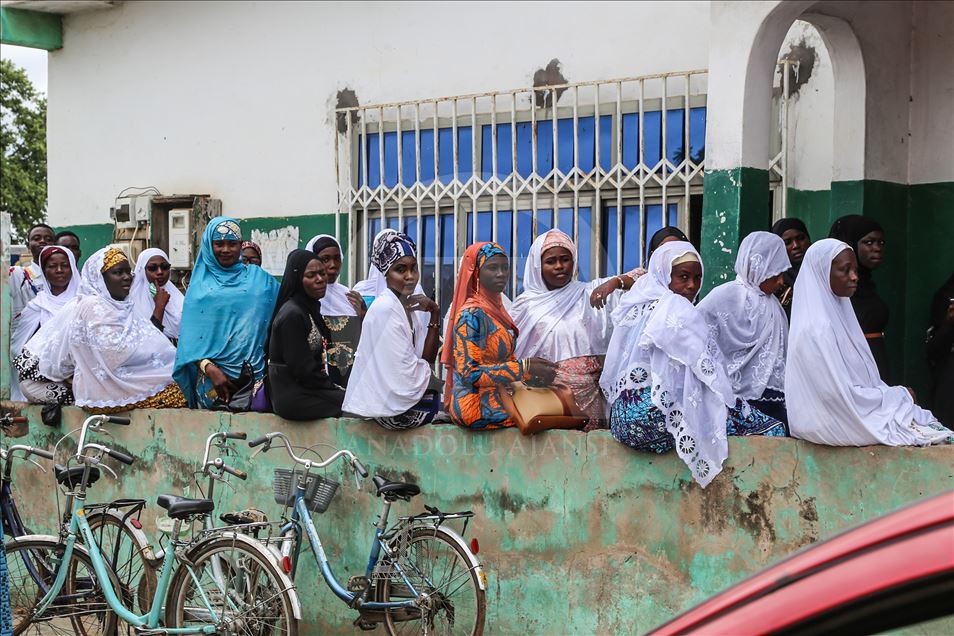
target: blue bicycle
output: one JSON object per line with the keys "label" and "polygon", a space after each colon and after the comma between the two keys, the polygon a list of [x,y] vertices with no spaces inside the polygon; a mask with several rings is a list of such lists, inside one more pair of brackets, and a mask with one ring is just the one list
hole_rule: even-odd
{"label": "blue bicycle", "polygon": [[284,570],[294,578],[302,545],[302,534],[306,537],[324,581],[334,594],[346,604],[360,613],[355,625],[362,629],[373,629],[381,622],[389,634],[446,634],[479,635],[483,633],[486,610],[486,576],[477,558],[460,534],[444,524],[449,521],[462,519],[465,531],[472,512],[445,513],[425,506],[427,513],[402,517],[389,527],[388,518],[392,504],[398,500],[408,501],[421,492],[416,484],[389,481],[378,474],[372,479],[378,496],[383,500],[383,508],[377,519],[366,570],[362,575],[352,576],[344,586],[334,575],[311,514],[326,512],[339,484],[311,471],[326,468],[340,459],[346,459],[356,477],[368,478],[368,471],[350,450],[338,450],[324,461],[299,457],[284,433],[274,432],[248,443],[252,447],[263,447],[255,453],[268,451],[276,440],[281,442],[295,466],[292,470],[275,470],[274,490],[276,502],[292,509],[281,530],[280,536],[269,540],[269,547],[279,553]]}
{"label": "blue bicycle", "polygon": [[50,634],[64,633],[113,634],[120,618],[139,634],[297,635],[300,607],[292,581],[279,568],[266,546],[244,534],[220,529],[200,530],[184,541],[179,532],[183,524],[199,523],[215,509],[212,500],[160,495],[158,503],[175,522],[170,541],[164,552],[160,573],[149,611],[141,615],[129,608],[115,573],[106,563],[87,518],[86,491],[94,470],[109,469],[101,460],[107,456],[129,466],[135,459],[124,452],[86,440],[89,433],[104,423],[129,424],[129,419],[115,416],[92,416],[83,424],[75,457],[76,466],[69,466],[68,522],[61,527],[59,536],[29,535],[18,537],[6,545],[15,633]]}

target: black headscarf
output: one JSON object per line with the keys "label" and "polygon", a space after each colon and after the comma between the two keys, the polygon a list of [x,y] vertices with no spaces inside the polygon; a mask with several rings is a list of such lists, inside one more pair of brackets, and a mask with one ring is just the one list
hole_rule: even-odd
{"label": "black headscarf", "polygon": [[675,237],[679,240],[689,242],[687,237],[679,228],[671,226],[666,226],[655,232],[651,238],[649,245],[649,257],[659,247],[666,238]]}
{"label": "black headscarf", "polygon": [[318,239],[314,244],[312,248],[313,254],[318,255],[322,251],[330,247],[340,248],[338,242],[333,238],[329,236],[325,236]]}
{"label": "black headscarf", "polygon": [[[324,321],[320,312],[320,301],[309,297],[304,290],[302,281],[304,272],[308,264],[313,260],[317,260],[316,252],[300,249],[296,249],[289,253],[272,318],[272,323],[286,302],[292,302],[299,306],[306,313],[311,316],[322,335],[326,340],[331,341],[331,334]],[[268,342],[266,341],[266,351],[268,351]]]}
{"label": "black headscarf", "polygon": [[[857,255],[859,241],[868,234],[874,231],[883,232],[882,226],[869,217],[858,215],[847,215],[836,220],[831,227],[829,238],[834,238],[842,241],[851,247]],[[862,266],[859,259],[858,266],[859,276],[863,277],[870,276],[871,271]]]}
{"label": "black headscarf", "polygon": [[806,236],[810,238],[810,236],[806,226],[802,220],[795,218],[784,218],[777,221],[772,227],[770,231],[780,237],[787,231],[792,230],[797,230],[803,232]]}

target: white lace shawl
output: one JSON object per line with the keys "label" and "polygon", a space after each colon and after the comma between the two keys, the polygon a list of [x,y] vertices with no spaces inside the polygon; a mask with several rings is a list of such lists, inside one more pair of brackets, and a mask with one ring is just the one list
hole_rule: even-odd
{"label": "white lace shawl", "polygon": [[[512,308],[508,310],[519,330],[515,351],[516,358],[541,357],[555,362],[582,356],[605,354],[612,334],[612,312],[618,304],[621,294],[611,294],[602,310],[590,306],[590,295],[606,278],[585,283],[576,279],[577,255],[575,244],[572,250],[574,269],[573,280],[560,289],[549,290],[542,276],[542,252],[548,233],[543,233],[534,240],[527,258],[523,282],[524,290],[513,303]],[[565,243],[572,244],[568,236]]]}
{"label": "white lace shawl", "polygon": [[47,322],[67,305],[69,301],[76,297],[80,283],[80,275],[77,269],[73,253],[66,248],[55,246],[48,246],[43,248],[39,258],[40,262],[51,252],[63,253],[67,256],[71,272],[71,277],[66,289],[58,295],[52,295],[48,284],[30,301],[20,314],[16,327],[12,332],[11,343],[11,358],[19,354],[26,343],[37,331],[41,325]]}
{"label": "white lace shawl", "polygon": [[877,367],[849,299],[836,296],[830,288],[831,261],[850,246],[835,239],[825,239],[814,243],[807,251],[795,285],[787,363],[785,391],[792,436],[821,444],[841,446],[862,446],[876,444],[896,446],[920,446],[947,441],[954,433],[940,425],[931,412],[917,406],[905,387],[888,385],[881,380]]}
{"label": "white lace shawl", "polygon": [[665,416],[667,429],[675,439],[677,453],[690,468],[693,478],[704,488],[719,473],[728,454],[726,426],[729,406],[734,406],[736,399],[725,371],[722,355],[711,335],[702,315],[692,303],[669,289],[673,261],[688,253],[698,254],[690,243],[680,241],[664,243],[651,256],[648,273],[637,280],[631,290],[624,295],[612,316],[614,327],[600,382],[608,403],[612,404],[623,391],[651,387],[651,401]]}
{"label": "white lace shawl", "polygon": [[[129,295],[129,299],[133,303],[136,313],[141,317],[150,322],[155,308],[155,300],[149,290],[149,283],[145,269],[150,259],[156,256],[160,256],[169,262],[168,255],[162,250],[158,248],[149,248],[140,253],[135,266],[133,283]],[[179,338],[184,299],[184,295],[170,280],[162,287],[170,296],[163,315],[163,334],[169,338]]]}
{"label": "white lace shawl", "polygon": [[765,294],[758,288],[761,283],[786,271],[790,266],[784,243],[780,237],[768,232],[754,232],[745,237],[740,245],[735,267],[737,279],[714,288],[698,305],[699,310],[703,313],[717,343],[725,358],[726,370],[736,394],[747,401],[760,399],[767,388],[784,393],[786,343],[788,332],[788,320],[780,303],[773,294]]}
{"label": "white lace shawl", "polygon": [[172,383],[172,369],[176,351],[167,338],[148,321],[136,314],[131,300],[116,301],[109,295],[101,271],[106,247],[92,255],[84,265],[81,277],[80,295],[43,326],[24,348],[39,358],[39,372],[50,380],[61,382],[71,378],[76,405],[90,407],[114,407],[131,405],[154,395]]}

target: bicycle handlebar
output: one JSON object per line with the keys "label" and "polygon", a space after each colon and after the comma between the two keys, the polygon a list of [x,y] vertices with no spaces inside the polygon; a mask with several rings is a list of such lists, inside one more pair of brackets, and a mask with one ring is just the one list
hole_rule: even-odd
{"label": "bicycle handlebar", "polygon": [[247,440],[247,433],[243,432],[226,432],[225,437],[226,439]]}
{"label": "bicycle handlebar", "polygon": [[242,480],[247,479],[247,473],[224,463],[224,462],[221,458],[217,458],[210,463],[210,464],[215,467],[236,477]]}
{"label": "bicycle handlebar", "polygon": [[130,425],[131,419],[127,417],[114,416],[110,415],[106,417],[106,421],[114,424],[123,425]]}
{"label": "bicycle handlebar", "polygon": [[134,457],[126,453],[114,449],[106,448],[105,451],[109,456],[127,465],[131,465],[135,461]]}
{"label": "bicycle handlebar", "polygon": [[28,418],[23,416],[13,416],[12,414],[8,414],[0,417],[0,422],[4,425],[19,424],[28,422]]}
{"label": "bicycle handlebar", "polygon": [[276,439],[281,440],[288,454],[295,463],[302,465],[309,469],[314,468],[324,468],[330,465],[342,457],[346,457],[353,470],[366,477],[368,472],[351,451],[346,449],[338,450],[326,460],[322,461],[316,461],[299,457],[295,454],[291,444],[286,435],[280,432],[272,432],[249,443],[250,448],[266,444],[265,448],[261,450],[265,452],[270,449],[272,441]]}

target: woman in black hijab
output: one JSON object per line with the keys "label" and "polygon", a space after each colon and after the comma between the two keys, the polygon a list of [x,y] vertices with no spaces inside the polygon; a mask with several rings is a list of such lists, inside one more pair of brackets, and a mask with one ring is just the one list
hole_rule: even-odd
{"label": "woman in black hijab", "polygon": [[296,249],[288,256],[266,347],[268,358],[268,392],[274,412],[284,418],[292,420],[309,420],[340,416],[345,392],[329,378],[326,351],[331,335],[322,317],[320,300],[325,294],[327,285],[324,265],[314,252]]}
{"label": "woman in black hijab", "polygon": [[857,256],[859,280],[857,290],[851,298],[851,304],[876,362],[882,380],[890,385],[889,364],[884,333],[889,320],[889,306],[879,295],[872,277],[872,271],[882,264],[884,253],[884,232],[880,225],[873,219],[859,215],[849,215],[837,219],[832,226],[829,237],[840,240],[849,245],[855,252]]}
{"label": "woman in black hijab", "polygon": [[671,226],[666,226],[655,232],[651,238],[648,249],[647,262],[654,251],[660,247],[664,243],[672,241],[681,241],[690,242],[688,238],[679,228]]}
{"label": "woman in black hijab", "polygon": [[936,293],[932,302],[927,344],[928,360],[934,383],[931,410],[942,424],[948,427],[954,426],[954,355],[954,273]]}
{"label": "woman in black hijab", "polygon": [[791,305],[794,286],[804,255],[811,243],[810,237],[806,225],[798,218],[785,218],[776,222],[772,227],[771,231],[782,239],[785,245],[791,268],[783,273],[784,285],[775,292],[787,316],[791,319]]}

